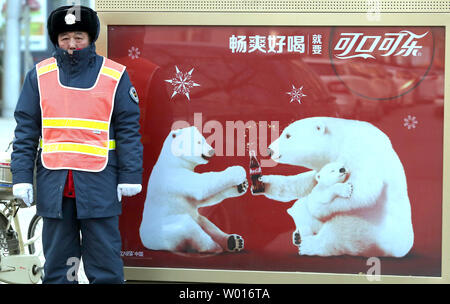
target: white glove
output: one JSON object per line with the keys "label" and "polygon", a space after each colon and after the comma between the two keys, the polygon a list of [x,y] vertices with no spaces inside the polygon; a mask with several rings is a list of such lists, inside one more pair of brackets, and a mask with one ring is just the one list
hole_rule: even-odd
{"label": "white glove", "polygon": [[19,183],[13,185],[13,195],[17,198],[22,199],[29,208],[33,202],[33,185],[29,183]]}
{"label": "white glove", "polygon": [[140,184],[118,184],[117,188],[118,200],[120,201],[122,200],[122,196],[132,196],[137,194],[141,192],[142,188],[142,185]]}

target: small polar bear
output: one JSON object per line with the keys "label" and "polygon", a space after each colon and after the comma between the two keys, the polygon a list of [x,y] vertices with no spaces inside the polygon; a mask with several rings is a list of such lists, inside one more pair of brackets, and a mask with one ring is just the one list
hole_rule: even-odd
{"label": "small polar bear", "polygon": [[[316,204],[329,204],[337,197],[350,198],[353,191],[353,187],[351,183],[345,183],[349,175],[348,171],[342,163],[337,162],[333,162],[324,166],[315,176],[317,184],[310,193],[303,199],[296,202],[287,211],[294,221],[296,226],[296,230],[293,234],[293,241],[294,245],[299,246],[301,245],[301,240],[309,236],[317,234],[324,224],[327,225],[333,225],[334,221],[329,221],[325,223],[319,220],[312,215],[310,210],[315,208]],[[337,229],[340,227],[334,227]]]}
{"label": "small polar bear", "polygon": [[196,127],[188,127],[171,131],[166,138],[158,159],[150,175],[139,234],[142,242],[145,247],[152,250],[164,250],[180,252],[217,253],[225,251],[241,251],[245,245],[242,237],[236,234],[228,234],[222,231],[209,220],[198,212],[198,208],[217,204],[228,198],[240,196],[246,192],[248,187],[245,168],[238,166],[232,166],[220,172],[195,173],[194,169],[199,165],[208,163],[215,153],[214,149],[208,144]]}
{"label": "small polar bear", "polygon": [[[414,240],[414,234],[405,172],[399,157],[395,151],[388,136],[372,124],[361,121],[329,117],[310,117],[293,122],[285,128],[279,138],[270,144],[269,151],[272,159],[279,163],[307,168],[311,170],[293,176],[277,175],[266,175],[260,178],[265,184],[265,197],[282,202],[299,201],[310,194],[316,184],[315,175],[329,162],[342,162],[351,174],[347,181],[353,185],[351,198],[337,197],[329,204],[316,204],[309,210],[314,217],[325,223],[332,220],[341,224],[337,231],[333,225],[324,225],[317,234],[302,238],[298,253],[305,255],[334,256],[338,255],[381,256],[403,257],[411,250]],[[345,244],[352,244],[348,248]]]}

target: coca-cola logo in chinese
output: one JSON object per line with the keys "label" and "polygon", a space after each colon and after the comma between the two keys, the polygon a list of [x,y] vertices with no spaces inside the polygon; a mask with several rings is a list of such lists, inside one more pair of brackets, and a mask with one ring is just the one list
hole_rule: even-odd
{"label": "coca-cola logo in chinese", "polygon": [[345,92],[360,99],[379,100],[391,100],[412,92],[426,78],[434,58],[434,41],[432,28],[426,27],[339,27],[331,29],[329,44],[329,56],[334,72],[345,86]]}
{"label": "coca-cola logo in chinese", "polygon": [[371,58],[375,59],[374,54],[376,50],[382,57],[389,56],[421,56],[422,54],[421,50],[423,46],[419,44],[419,39],[423,38],[429,33],[428,31],[422,34],[416,34],[407,30],[403,30],[396,33],[385,33],[381,35],[366,35],[360,32],[352,33],[341,33],[338,41],[334,47],[334,52],[342,52],[335,55],[336,58],[341,59],[347,59],[359,57],[366,59]]}

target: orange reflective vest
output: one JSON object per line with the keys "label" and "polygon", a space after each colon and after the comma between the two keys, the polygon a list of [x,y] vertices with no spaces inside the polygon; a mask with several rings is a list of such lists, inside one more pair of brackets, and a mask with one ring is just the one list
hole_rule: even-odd
{"label": "orange reflective vest", "polygon": [[59,71],[56,59],[52,57],[37,64],[36,68],[38,80],[42,118],[41,158],[43,166],[48,169],[70,169],[93,172],[100,172],[106,167],[108,160],[108,151],[115,148],[115,142],[109,138],[109,130],[116,89],[126,67],[104,57],[103,63],[93,87],[85,89],[63,86],[59,80]]}

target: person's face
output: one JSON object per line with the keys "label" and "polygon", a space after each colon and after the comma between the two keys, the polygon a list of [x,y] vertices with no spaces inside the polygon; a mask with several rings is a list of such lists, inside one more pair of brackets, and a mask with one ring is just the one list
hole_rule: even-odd
{"label": "person's face", "polygon": [[63,49],[67,51],[68,51],[69,54],[73,54],[73,51],[76,50],[82,49],[88,46],[89,46],[89,36],[87,32],[66,32],[58,35],[58,46]]}

